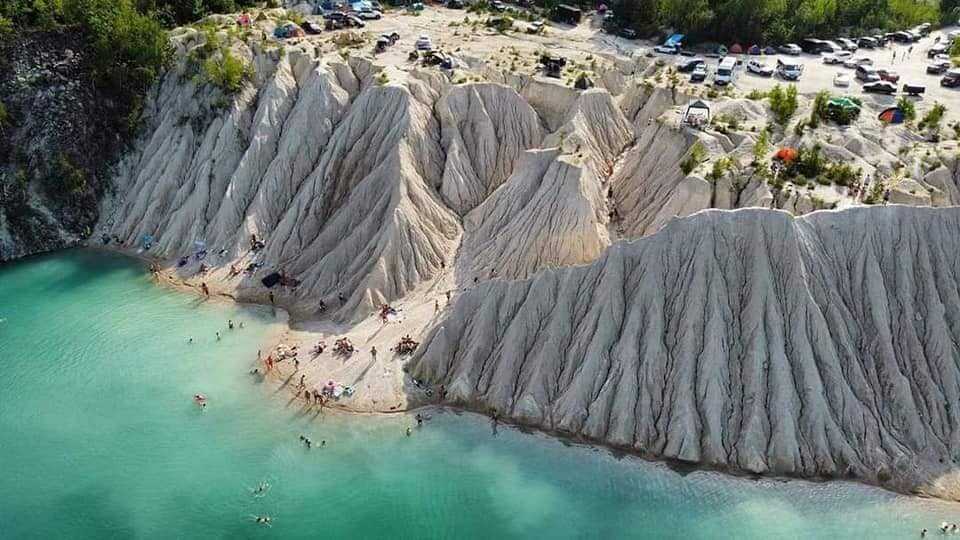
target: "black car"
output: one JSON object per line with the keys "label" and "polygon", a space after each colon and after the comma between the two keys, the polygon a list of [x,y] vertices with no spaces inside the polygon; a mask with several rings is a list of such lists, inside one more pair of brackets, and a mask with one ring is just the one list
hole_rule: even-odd
{"label": "black car", "polygon": [[873,37],[869,37],[865,36],[858,39],[857,43],[858,43],[859,47],[866,49],[875,49],[878,45],[877,41]]}
{"label": "black car", "polygon": [[621,29],[618,33],[619,36],[626,39],[631,40],[637,39],[638,36],[636,31],[632,29]]}
{"label": "black car", "polygon": [[338,21],[346,19],[347,15],[346,13],[338,11],[332,11],[324,14],[322,18],[329,20],[338,20]]}
{"label": "black car", "polygon": [[888,81],[878,81],[862,84],[862,90],[866,93],[877,93],[891,95],[895,94],[897,90],[897,85]]}
{"label": "black car", "polygon": [[320,34],[322,30],[319,24],[310,21],[304,21],[302,25],[301,25],[304,30],[307,34]]}
{"label": "black car", "polygon": [[932,58],[940,54],[947,54],[950,48],[950,44],[945,42],[941,42],[933,45],[927,50],[927,54],[928,58]]}
{"label": "black car", "polygon": [[953,88],[960,86],[960,70],[950,70],[940,81],[940,85],[944,87]]}
{"label": "black car", "polygon": [[825,40],[814,38],[807,38],[802,40],[800,44],[801,50],[805,53],[817,55],[825,51],[828,46],[827,42]]}
{"label": "black car", "polygon": [[679,72],[691,72],[695,69],[697,65],[705,64],[705,60],[702,58],[694,58],[687,60],[679,60],[676,67]]}
{"label": "black car", "polygon": [[948,61],[938,61],[931,64],[926,67],[926,73],[933,75],[938,75],[946,73],[950,68],[952,64]]}
{"label": "black car", "polygon": [[897,31],[890,34],[890,39],[895,42],[900,43],[909,43],[913,41],[913,37],[910,33],[903,31]]}
{"label": "black car", "polygon": [[460,0],[448,0],[446,3],[446,7],[452,9],[463,9],[464,7],[464,3]]}

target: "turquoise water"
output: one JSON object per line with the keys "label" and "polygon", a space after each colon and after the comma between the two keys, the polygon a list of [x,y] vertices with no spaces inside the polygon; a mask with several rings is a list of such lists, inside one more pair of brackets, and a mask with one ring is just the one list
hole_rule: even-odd
{"label": "turquoise water", "polygon": [[[487,419],[441,411],[410,437],[403,436],[410,419],[399,416],[319,416],[288,403],[289,395],[248,376],[258,349],[278,327],[271,313],[208,302],[152,284],[139,264],[102,253],[77,251],[0,266],[0,487],[0,538],[559,538],[917,538],[921,527],[935,528],[942,520],[960,521],[960,506],[899,496],[854,484],[754,481],[709,473],[678,474],[663,466],[588,448],[566,446],[554,439],[501,428],[495,436]],[[300,433],[328,443],[324,449],[306,450],[298,441]],[[189,398],[199,391],[209,396],[208,410],[200,411]],[[265,497],[253,498],[247,489],[263,481],[271,486]],[[253,524],[249,515],[271,515],[272,529]],[[244,320],[245,329],[226,330],[226,319]]]}

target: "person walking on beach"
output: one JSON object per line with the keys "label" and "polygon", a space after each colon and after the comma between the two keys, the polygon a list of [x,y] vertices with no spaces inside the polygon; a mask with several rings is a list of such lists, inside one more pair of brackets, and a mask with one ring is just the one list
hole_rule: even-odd
{"label": "person walking on beach", "polygon": [[370,353],[373,359],[375,360],[377,355],[377,351],[375,346],[371,347]]}
{"label": "person walking on beach", "polygon": [[435,300],[435,313],[439,313],[440,309],[439,300]]}
{"label": "person walking on beach", "polygon": [[275,305],[275,299],[274,294],[271,290],[269,293],[269,298],[271,305]]}
{"label": "person walking on beach", "polygon": [[205,296],[209,298],[210,294],[209,289],[206,283],[202,281],[201,285],[201,289]]}
{"label": "person walking on beach", "polygon": [[449,305],[451,301],[451,291],[449,290],[445,292],[446,296],[446,301],[447,305]]}

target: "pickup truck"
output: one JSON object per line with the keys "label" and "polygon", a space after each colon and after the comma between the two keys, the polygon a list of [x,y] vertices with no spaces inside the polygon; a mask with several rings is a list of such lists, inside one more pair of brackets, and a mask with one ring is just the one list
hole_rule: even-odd
{"label": "pickup truck", "polygon": [[925,93],[925,86],[909,84],[905,83],[902,87],[902,92],[910,96],[918,96]]}

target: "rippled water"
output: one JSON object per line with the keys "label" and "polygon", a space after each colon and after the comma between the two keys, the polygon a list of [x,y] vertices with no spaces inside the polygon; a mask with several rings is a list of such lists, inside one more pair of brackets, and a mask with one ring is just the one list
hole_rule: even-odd
{"label": "rippled water", "polygon": [[[0,473],[0,538],[244,538],[248,537],[463,538],[522,537],[563,538],[917,538],[921,527],[935,528],[942,520],[960,521],[960,506],[903,497],[854,484],[754,481],[709,473],[678,474],[663,466],[588,448],[570,447],[550,438],[501,428],[495,436],[487,419],[443,411],[407,438],[408,416],[318,416],[288,403],[288,394],[255,382],[249,374],[258,349],[278,327],[271,312],[213,303],[153,285],[140,264],[103,253],[77,251],[0,266]],[[324,449],[306,450],[298,441],[300,433],[328,443]],[[209,396],[209,409],[202,413],[189,399],[197,391]],[[265,497],[254,498],[247,489],[263,481],[271,486]],[[271,515],[273,528],[253,525],[250,515]],[[226,319],[244,320],[245,329],[226,330]]]}

